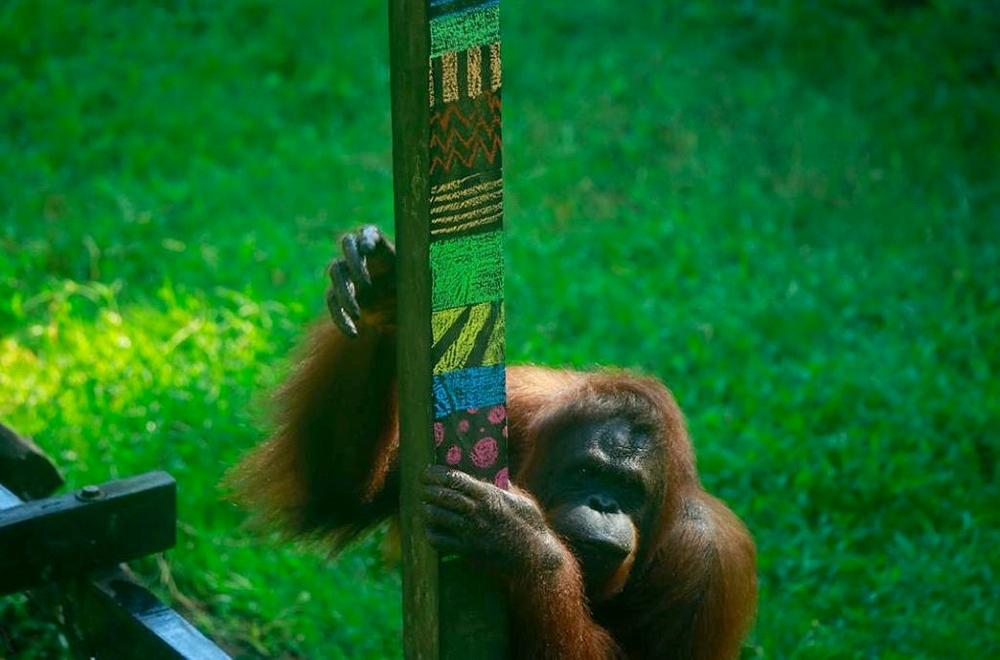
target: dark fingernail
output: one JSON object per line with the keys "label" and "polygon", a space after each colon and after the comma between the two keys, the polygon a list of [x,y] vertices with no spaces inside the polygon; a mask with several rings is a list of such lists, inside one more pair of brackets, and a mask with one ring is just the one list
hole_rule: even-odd
{"label": "dark fingernail", "polygon": [[348,273],[356,280],[366,287],[371,285],[371,278],[364,263],[364,258],[361,252],[362,247],[358,238],[351,234],[347,234],[342,240],[341,244],[344,255]]}
{"label": "dark fingernail", "polygon": [[333,322],[344,334],[351,338],[356,338],[358,335],[358,331],[354,324],[343,309],[330,304],[330,311]]}

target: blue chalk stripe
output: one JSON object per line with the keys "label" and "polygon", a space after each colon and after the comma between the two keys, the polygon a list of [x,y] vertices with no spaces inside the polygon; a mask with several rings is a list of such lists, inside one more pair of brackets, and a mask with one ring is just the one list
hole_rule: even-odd
{"label": "blue chalk stripe", "polygon": [[455,411],[494,405],[505,402],[505,369],[503,364],[483,367],[476,367],[440,374],[433,377],[434,414],[436,419],[441,419]]}

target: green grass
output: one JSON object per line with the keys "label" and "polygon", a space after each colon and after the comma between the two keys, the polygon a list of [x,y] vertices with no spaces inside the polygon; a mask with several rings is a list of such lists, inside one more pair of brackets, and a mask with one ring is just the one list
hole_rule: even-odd
{"label": "green grass", "polygon": [[[995,173],[1000,145],[996,12],[985,2],[656,2],[504,2],[509,361],[635,366],[665,379],[688,414],[704,482],[748,521],[760,551],[761,605],[748,654],[773,657],[991,657],[1000,652],[1000,495],[995,466],[1000,424],[1000,197]],[[34,437],[63,465],[72,486],[162,468],[179,479],[179,543],[162,565],[140,563],[141,575],[170,600],[171,584],[192,603],[191,618],[236,653],[329,658],[396,656],[400,645],[399,577],[379,559],[376,537],[331,564],[321,554],[254,536],[216,488],[224,469],[266,433],[266,393],[289,367],[285,357],[308,321],[322,314],[323,270],[337,233],[362,222],[392,222],[385,14],[380,1],[84,3],[12,0],[0,5],[0,418]],[[0,656],[44,657],[58,652],[60,639],[16,597],[0,601]]]}

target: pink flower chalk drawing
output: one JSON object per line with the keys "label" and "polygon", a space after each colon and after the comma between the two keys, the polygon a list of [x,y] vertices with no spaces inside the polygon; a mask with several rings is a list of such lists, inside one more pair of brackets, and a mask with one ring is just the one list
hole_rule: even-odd
{"label": "pink flower chalk drawing", "polygon": [[488,416],[488,420],[493,424],[499,424],[505,419],[506,415],[505,406],[499,405],[494,407],[489,411]]}
{"label": "pink flower chalk drawing", "polygon": [[477,441],[473,447],[471,459],[475,466],[482,469],[492,466],[497,460],[499,453],[498,445],[495,439],[490,437],[486,437]]}

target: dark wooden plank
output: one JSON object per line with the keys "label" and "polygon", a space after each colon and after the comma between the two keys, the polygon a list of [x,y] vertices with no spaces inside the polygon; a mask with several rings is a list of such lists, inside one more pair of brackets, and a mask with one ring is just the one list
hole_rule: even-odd
{"label": "dark wooden plank", "polygon": [[430,289],[429,250],[429,91],[429,35],[427,17],[427,0],[389,0],[389,13],[395,214],[399,303],[398,383],[399,397],[401,484],[401,518],[403,571],[404,655],[411,660],[438,658],[438,564],[436,554],[429,544],[417,514],[419,505],[417,492],[419,472],[434,461],[432,438]]}
{"label": "dark wooden plank", "polygon": [[2,484],[0,484],[0,511],[16,506],[22,505],[22,499],[9,490]]}
{"label": "dark wooden plank", "polygon": [[[70,625],[67,634],[76,655],[87,658],[112,658],[141,657],[146,659],[175,658],[222,660],[231,657],[174,611],[169,608],[147,589],[133,580],[123,567],[115,567],[83,579],[60,585],[51,585],[29,593],[33,600],[63,610],[62,623]],[[0,511],[22,505],[24,501],[0,484]]]}
{"label": "dark wooden plank", "polygon": [[140,476],[89,487],[67,495],[32,501],[0,511],[0,594],[15,592],[165,550],[175,544],[176,492],[174,480],[165,472],[152,472]]}
{"label": "dark wooden plank", "polygon": [[153,594],[130,578],[122,569],[116,568],[94,576],[89,580],[80,582],[72,596],[74,625],[79,637],[77,645],[84,655],[100,658],[141,658],[148,660],[188,658],[194,660],[223,660],[229,658],[227,654],[176,612],[157,599]]}
{"label": "dark wooden plank", "polygon": [[63,485],[63,479],[55,465],[42,450],[29,439],[0,423],[0,483],[22,499],[35,499],[50,495]]}

